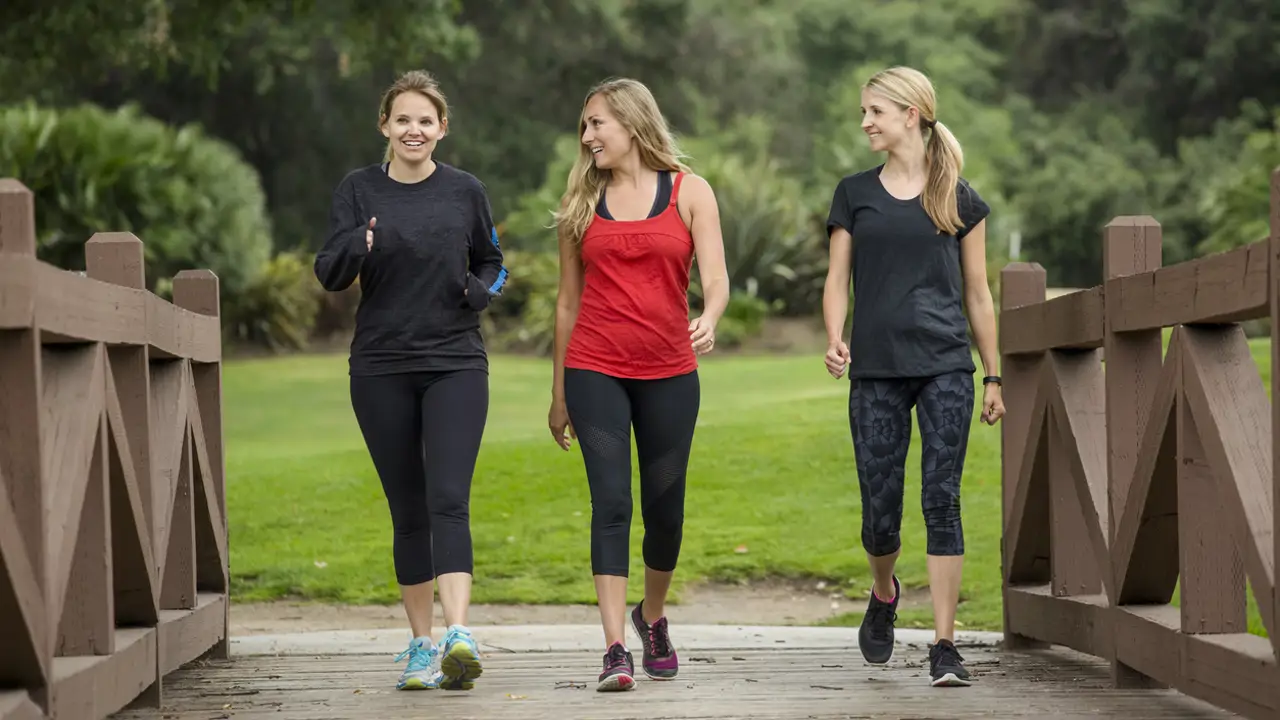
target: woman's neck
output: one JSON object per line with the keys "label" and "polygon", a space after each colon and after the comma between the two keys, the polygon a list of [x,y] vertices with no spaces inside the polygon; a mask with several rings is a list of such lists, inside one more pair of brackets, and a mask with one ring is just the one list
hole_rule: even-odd
{"label": "woman's neck", "polygon": [[617,166],[611,169],[609,184],[616,187],[642,188],[657,172],[649,168],[642,163],[638,153],[631,153]]}
{"label": "woman's neck", "polygon": [[420,164],[409,164],[402,161],[397,157],[393,157],[388,166],[388,176],[392,179],[404,183],[414,183],[421,182],[432,175],[438,166],[433,158],[429,157]]}
{"label": "woman's neck", "polygon": [[910,182],[920,181],[927,177],[928,170],[924,145],[922,140],[918,140],[907,143],[906,147],[890,150],[881,175]]}

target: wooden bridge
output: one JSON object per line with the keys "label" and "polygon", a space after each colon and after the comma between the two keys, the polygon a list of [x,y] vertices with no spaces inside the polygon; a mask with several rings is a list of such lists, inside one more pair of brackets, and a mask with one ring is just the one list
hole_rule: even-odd
{"label": "wooden bridge", "polygon": [[[1243,248],[1162,268],[1160,226],[1151,217],[1117,217],[1104,231],[1104,284],[1045,301],[1045,272],[1034,264],[1013,263],[1001,272],[1001,340],[1007,409],[1003,430],[1005,642],[1001,648],[969,648],[977,687],[934,691],[920,677],[924,650],[908,648],[889,670],[865,668],[853,648],[793,650],[723,648],[676,683],[647,683],[621,701],[573,689],[592,678],[599,661],[595,651],[525,654],[490,649],[488,680],[466,695],[387,693],[384,663],[357,657],[238,657],[228,652],[228,555],[221,415],[218,279],[205,270],[185,271],[174,278],[172,304],[145,290],[142,242],[128,233],[100,233],[87,241],[85,277],[37,261],[32,196],[17,180],[0,180],[0,720],[51,718],[372,717],[416,707],[448,707],[449,717],[555,717],[738,718],[1127,716],[1280,718],[1277,559],[1276,429],[1280,419],[1252,358],[1241,322],[1280,317],[1280,169],[1271,178],[1270,237]],[[1267,637],[1247,631],[1250,595]],[[1271,355],[1271,377],[1280,377],[1280,354]]]}

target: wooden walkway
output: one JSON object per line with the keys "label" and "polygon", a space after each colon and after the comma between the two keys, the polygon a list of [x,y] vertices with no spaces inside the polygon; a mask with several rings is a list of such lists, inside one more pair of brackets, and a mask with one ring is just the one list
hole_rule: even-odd
{"label": "wooden walkway", "polygon": [[692,652],[686,657],[679,680],[668,682],[640,681],[635,692],[595,693],[593,679],[599,668],[599,655],[591,652],[487,653],[485,674],[472,692],[397,692],[393,684],[399,668],[385,655],[295,656],[248,656],[196,663],[167,677],[163,706],[152,710],[127,710],[114,716],[120,720],[190,720],[272,718],[276,720],[434,717],[462,720],[605,719],[661,720],[719,718],[754,720],[865,718],[1122,718],[1126,720],[1225,718],[1233,715],[1170,690],[1110,690],[1107,664],[1072,651],[1040,650],[1012,653],[988,647],[960,648],[977,682],[969,688],[934,689],[926,683],[926,648],[916,646],[903,649],[887,669],[864,665],[856,650],[823,649]]}

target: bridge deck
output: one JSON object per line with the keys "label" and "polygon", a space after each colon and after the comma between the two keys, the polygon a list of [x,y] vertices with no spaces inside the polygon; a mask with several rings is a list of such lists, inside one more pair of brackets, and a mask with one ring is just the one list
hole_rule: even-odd
{"label": "bridge deck", "polygon": [[275,720],[400,717],[483,718],[487,720],[554,718],[666,719],[731,718],[756,720],[860,718],[1021,718],[1122,717],[1126,720],[1233,717],[1224,712],[1170,690],[1110,690],[1107,665],[1095,659],[1059,649],[1012,653],[989,647],[961,648],[977,682],[970,688],[935,689],[926,684],[926,650],[919,645],[904,648],[886,669],[866,666],[852,649],[724,650],[688,653],[679,680],[669,682],[640,681],[637,690],[623,694],[594,692],[592,680],[600,665],[597,652],[486,652],[486,672],[473,692],[397,692],[392,685],[398,669],[386,655],[276,656],[240,656],[228,661],[202,661],[171,675],[161,709],[127,710],[115,716],[119,720],[157,720],[271,718]]}

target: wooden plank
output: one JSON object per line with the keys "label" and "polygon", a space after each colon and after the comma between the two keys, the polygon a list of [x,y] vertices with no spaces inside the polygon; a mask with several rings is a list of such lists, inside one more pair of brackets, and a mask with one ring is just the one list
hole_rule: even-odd
{"label": "wooden plank", "polygon": [[35,258],[7,252],[0,252],[0,329],[26,329],[34,326],[36,295],[34,272]]}
{"label": "wooden plank", "polygon": [[161,610],[158,631],[158,667],[161,675],[165,676],[198,658],[225,639],[226,629],[225,624],[227,599],[224,595],[212,593],[200,593],[194,610]]}
{"label": "wooden plank", "polygon": [[1103,291],[1101,285],[1090,289],[1065,294],[1046,301],[1002,311],[1000,321],[1000,347],[1002,354],[1011,355],[1042,352],[1051,349],[1090,349],[1101,347],[1103,343]]}
{"label": "wooden plank", "polygon": [[58,658],[54,659],[53,716],[59,718],[104,718],[124,708],[132,702],[156,680],[156,630],[149,628],[116,629],[114,644],[117,652],[108,656],[85,656]]}
{"label": "wooden plank", "polygon": [[41,351],[38,329],[0,331],[0,570],[7,578],[0,582],[0,649],[0,683],[43,689],[49,672],[52,652],[49,626],[57,620],[48,616],[45,606],[46,540],[46,510],[40,482],[32,481],[43,474],[40,447],[42,419],[40,409]]}
{"label": "wooden plank", "polygon": [[1151,272],[1112,279],[1106,282],[1107,301],[1113,313],[1113,326],[1116,331],[1131,331],[1169,327],[1181,324],[1226,323],[1266,317],[1269,309],[1268,295],[1269,273],[1266,240],[1231,250],[1183,262]]}
{"label": "wooden plank", "polygon": [[1179,610],[1171,604],[1155,605],[1135,605],[1115,607],[1109,610],[1112,622],[1116,662],[1166,686],[1173,687],[1178,683],[1181,675],[1181,638],[1179,634],[1180,620]]}
{"label": "wooden plank", "polygon": [[25,691],[10,691],[0,691],[0,720],[44,720],[44,715],[38,706],[33,702]]}
{"label": "wooden plank", "polygon": [[[1171,601],[1179,575],[1176,439],[1175,402],[1181,387],[1179,328],[1175,328],[1169,353],[1164,362],[1136,455],[1132,480],[1128,482],[1109,477],[1112,489],[1126,493],[1112,500],[1118,519],[1113,525],[1111,556],[1117,593],[1115,604],[1146,603],[1163,605]],[[1126,464],[1114,452],[1109,455],[1112,465]]]}
{"label": "wooden plank", "polygon": [[1271,515],[1273,496],[1271,429],[1266,425],[1270,415],[1268,398],[1240,326],[1213,329],[1187,327],[1182,335],[1184,391],[1196,418],[1201,443],[1217,481],[1219,497],[1227,513],[1217,525],[1230,531],[1245,561],[1248,579],[1257,598],[1262,621],[1277,650],[1280,646],[1271,599],[1275,588],[1274,521]]}
{"label": "wooden plank", "polygon": [[[110,433],[109,458],[114,603],[117,622],[124,625],[151,625],[157,620],[159,588],[158,573],[152,548],[153,530],[143,504],[151,501],[143,496],[150,493],[151,483],[147,477],[144,485],[135,466],[125,428],[131,428],[130,433],[145,431],[149,426],[131,426],[123,412],[112,372],[105,373],[106,391],[106,415]],[[136,412],[138,398],[133,398]],[[149,415],[149,407],[141,409]],[[149,459],[143,468],[150,468]]]}
{"label": "wooden plank", "polygon": [[108,655],[114,652],[115,609],[111,583],[113,572],[112,566],[109,505],[108,433],[105,414],[98,412],[97,429],[88,475],[73,556],[69,563],[71,581],[66,584],[66,596],[62,607],[57,640],[54,651],[59,656],[86,655]]}
{"label": "wooden plank", "polygon": [[1177,494],[1179,538],[1181,630],[1188,633],[1244,633],[1248,631],[1244,565],[1233,533],[1223,531],[1222,525],[1228,513],[1222,502],[1219,486],[1228,479],[1216,477],[1207,459],[1190,405],[1183,396],[1178,403],[1178,447]]}
{"label": "wooden plank", "polygon": [[1102,658],[1109,658],[1112,654],[1112,635],[1105,595],[1055,597],[1049,585],[1017,586],[1008,588],[1007,594],[1009,606],[1008,617],[1012,630],[1017,634],[1059,645]]}
{"label": "wooden plank", "polygon": [[1168,690],[1117,691],[1109,687],[1108,668],[1103,662],[1061,649],[1031,653],[1003,653],[991,648],[960,648],[976,680],[972,687],[944,694],[928,685],[925,647],[913,646],[885,668],[868,667],[851,657],[852,647],[823,650],[735,650],[693,653],[682,665],[680,678],[670,683],[641,679],[636,690],[621,696],[594,692],[594,679],[599,670],[598,653],[502,653],[487,656],[485,673],[475,690],[466,693],[432,692],[408,693],[393,690],[396,670],[379,657],[346,655],[327,657],[260,656],[202,663],[169,676],[164,709],[126,711],[116,720],[206,720],[211,717],[297,719],[301,718],[472,717],[490,720],[572,720],[607,717],[624,718],[776,720],[919,717],[994,718],[1120,717],[1150,719],[1226,718],[1230,714]]}
{"label": "wooden plank", "polygon": [[14,178],[0,178],[0,252],[10,253],[32,256],[36,256],[36,237],[33,193],[21,182]]}
{"label": "wooden plank", "polygon": [[1036,582],[1049,579],[1051,572],[1050,556],[1051,548],[1050,516],[1049,445],[1048,403],[1043,388],[1035,391],[1034,405],[1029,426],[1031,433],[1024,448],[1013,493],[1013,499],[1004,534],[1004,559],[1006,563],[1006,583]]}
{"label": "wooden plank", "polygon": [[154,295],[148,295],[146,309],[147,341],[154,357],[177,358],[186,358],[204,362],[217,362],[221,355],[221,332],[218,318],[198,314],[176,306]]}
{"label": "wooden plank", "polygon": [[[1271,176],[1270,191],[1270,212],[1269,263],[1270,285],[1269,289],[1270,305],[1271,360],[1271,377],[1274,383],[1280,376],[1280,353],[1273,349],[1280,346],[1280,293],[1280,167],[1276,167]],[[1272,471],[1270,481],[1272,488],[1272,523],[1280,521],[1280,478],[1274,473],[1280,466],[1280,401],[1272,400],[1271,405]],[[1272,616],[1280,619],[1280,593],[1273,588]],[[1273,559],[1280,559],[1280,533],[1273,533]]]}
{"label": "wooden plank", "polygon": [[[1057,437],[1051,442],[1050,484],[1061,483],[1061,490],[1054,490],[1055,502],[1060,501],[1071,531],[1061,538],[1079,557],[1085,571],[1070,590],[1055,583],[1057,595],[1091,595],[1106,590],[1111,581],[1109,549],[1104,386],[1100,350],[1082,352],[1050,351],[1051,372],[1046,375],[1046,393],[1052,413],[1052,426]],[[1060,515],[1054,514],[1053,525],[1057,529]]]}
{"label": "wooden plank", "polygon": [[1275,718],[1280,710],[1280,674],[1269,642],[1264,638],[1246,633],[1209,635],[1183,635],[1182,666],[1182,681],[1177,688],[1190,696],[1203,699],[1217,706],[1240,714],[1246,717]]}
{"label": "wooden plank", "polygon": [[43,263],[37,263],[35,270],[38,297],[35,312],[35,325],[55,336],[45,341],[96,342],[140,345],[147,343],[146,302],[147,292],[106,283]]}

